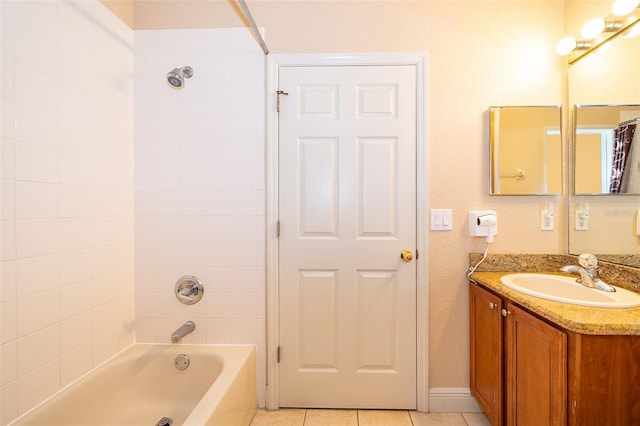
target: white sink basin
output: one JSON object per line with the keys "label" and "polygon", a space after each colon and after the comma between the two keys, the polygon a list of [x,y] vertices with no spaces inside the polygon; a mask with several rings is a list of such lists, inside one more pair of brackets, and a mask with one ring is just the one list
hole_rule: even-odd
{"label": "white sink basin", "polygon": [[590,288],[576,282],[576,278],[568,276],[532,273],[505,274],[501,279],[502,284],[511,289],[528,295],[550,300],[579,305],[610,308],[623,308],[640,306],[640,295],[616,286],[616,292],[606,292],[601,290]]}

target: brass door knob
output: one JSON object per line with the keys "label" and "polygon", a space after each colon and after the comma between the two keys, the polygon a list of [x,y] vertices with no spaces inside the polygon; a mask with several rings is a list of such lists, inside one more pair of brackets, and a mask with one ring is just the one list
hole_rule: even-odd
{"label": "brass door knob", "polygon": [[404,251],[403,249],[400,255],[401,259],[405,262],[409,262],[413,259],[413,255],[411,251],[406,249]]}

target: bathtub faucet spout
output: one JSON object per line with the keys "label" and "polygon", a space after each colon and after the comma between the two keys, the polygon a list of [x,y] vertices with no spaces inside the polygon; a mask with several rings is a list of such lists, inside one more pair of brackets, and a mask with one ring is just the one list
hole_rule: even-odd
{"label": "bathtub faucet spout", "polygon": [[172,343],[176,343],[180,342],[181,339],[188,334],[194,331],[195,327],[195,323],[192,321],[187,321],[180,327],[176,330],[175,330],[171,336],[171,339]]}

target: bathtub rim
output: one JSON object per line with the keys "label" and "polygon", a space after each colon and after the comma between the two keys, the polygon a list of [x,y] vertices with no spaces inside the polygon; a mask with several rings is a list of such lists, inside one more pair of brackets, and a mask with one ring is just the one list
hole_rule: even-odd
{"label": "bathtub rim", "polygon": [[249,344],[242,345],[209,345],[227,349],[227,350],[239,353],[234,356],[224,358],[222,371],[216,380],[198,402],[184,422],[183,426],[191,425],[196,426],[209,424],[213,413],[227,398],[232,397],[231,393],[243,387],[236,379],[243,374],[250,382],[248,406],[243,409],[245,413],[242,417],[247,425],[256,413],[257,403],[257,380],[256,376],[257,362],[257,345]]}
{"label": "bathtub rim", "polygon": [[[152,348],[153,347],[166,347],[185,348],[185,352],[189,347],[206,348],[217,348],[226,351],[238,351],[245,350],[247,354],[241,359],[245,362],[250,361],[250,358],[256,359],[257,345],[253,344],[219,344],[197,343],[169,343],[163,342],[159,343],[139,342],[134,342],[103,361],[77,378],[61,388],[56,392],[22,414],[10,421],[6,426],[15,426],[22,420],[58,396],[85,379],[92,374],[128,351],[132,350],[135,346]],[[227,363],[225,358],[221,357],[222,365],[222,370],[214,382],[196,404],[187,418],[187,420],[191,419],[193,414],[199,409],[204,410],[202,403],[206,396],[212,393],[212,389],[219,389],[221,385],[216,386],[217,381],[225,374],[225,366],[233,367],[234,366],[239,367],[240,360],[232,359],[232,363]],[[222,394],[207,398],[207,403],[214,403],[216,408],[223,396]],[[225,382],[228,386],[232,381],[227,376],[230,374],[228,369]],[[256,366],[254,360],[254,378]],[[257,393],[253,398],[257,401]],[[208,409],[209,414],[214,409]],[[254,412],[256,405],[254,402]]]}

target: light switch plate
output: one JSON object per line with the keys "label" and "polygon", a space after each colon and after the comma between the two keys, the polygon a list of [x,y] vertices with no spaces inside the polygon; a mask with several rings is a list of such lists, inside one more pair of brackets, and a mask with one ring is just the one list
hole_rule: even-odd
{"label": "light switch plate", "polygon": [[452,221],[452,209],[431,209],[431,230],[442,231],[453,230]]}

